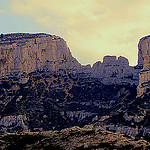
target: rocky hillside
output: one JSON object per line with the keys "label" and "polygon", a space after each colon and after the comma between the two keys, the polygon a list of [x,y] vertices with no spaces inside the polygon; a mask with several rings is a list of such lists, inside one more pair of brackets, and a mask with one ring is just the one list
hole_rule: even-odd
{"label": "rocky hillside", "polygon": [[145,95],[145,97],[141,98],[136,98],[136,85],[104,85],[98,80],[94,78],[87,78],[80,76],[69,74],[68,75],[63,69],[61,73],[41,72],[35,72],[31,73],[28,82],[25,84],[18,83],[17,80],[19,78],[9,78],[9,80],[1,80],[0,89],[1,89],[0,102],[1,111],[0,114],[0,133],[21,132],[23,131],[28,132],[32,131],[59,130],[77,125],[81,127],[88,128],[96,130],[102,129],[103,130],[109,130],[111,131],[134,136],[139,138],[142,137],[149,139],[150,135],[150,130],[149,126],[150,118],[150,110],[149,108],[150,104],[150,100],[149,95]]}
{"label": "rocky hillside", "polygon": [[98,79],[92,78],[86,78],[82,75],[78,76],[73,74],[68,74],[62,70],[63,71],[58,73],[44,72],[35,72],[31,73],[28,81],[26,84],[18,83],[17,78],[2,79],[0,86],[0,118],[1,132],[14,132],[19,130],[22,131],[28,131],[57,129],[61,129],[67,127],[78,125],[83,126],[91,122],[100,118],[105,115],[109,115],[112,110],[116,111],[116,107],[122,103],[125,98],[132,99],[136,97],[136,85],[105,85],[101,83]]}
{"label": "rocky hillside", "polygon": [[[138,76],[140,69],[144,66],[142,72],[149,62],[148,61],[149,51],[143,56],[142,49],[139,49],[139,64],[135,67],[130,67],[127,59],[123,57],[107,56],[104,57],[103,62],[97,62],[91,67],[90,65],[84,66],[78,63],[76,59],[72,57],[71,53],[64,40],[59,37],[46,34],[26,34],[20,33],[18,34],[13,34],[1,35],[0,46],[1,55],[0,56],[0,69],[1,73],[0,82],[0,133],[20,132],[23,131],[27,132],[34,131],[59,130],[77,125],[78,126],[83,127],[88,124],[92,124],[92,128],[96,129],[100,128],[135,136],[150,137],[149,119],[150,105],[149,93],[140,98],[136,98],[137,94]],[[140,85],[143,86],[146,80],[148,84],[150,79],[143,76],[144,80],[140,80]],[[143,65],[142,58],[144,57],[144,63]]]}
{"label": "rocky hillside", "polygon": [[104,149],[113,150],[111,149],[120,150],[130,150],[128,149],[137,150],[141,150],[145,149],[146,150],[150,149],[150,144],[148,141],[130,136],[125,135],[123,134],[115,133],[98,129],[88,129],[76,127],[72,127],[74,128],[69,128],[59,131],[53,131],[41,132],[40,134],[36,133],[22,134],[13,134],[2,136],[0,136],[0,149],[4,149],[8,150],[17,149],[31,150],[32,149],[36,150],[40,149],[49,150],[92,150]]}
{"label": "rocky hillside", "polygon": [[116,107],[115,112],[113,109],[108,115],[103,118],[103,120],[98,120],[95,124],[91,125],[95,128],[96,128],[100,126],[104,129],[117,132],[134,136],[144,137],[148,137],[146,138],[150,139],[150,97],[149,97],[150,95],[146,95],[142,98],[136,98],[131,100],[130,98],[125,99],[120,103]]}

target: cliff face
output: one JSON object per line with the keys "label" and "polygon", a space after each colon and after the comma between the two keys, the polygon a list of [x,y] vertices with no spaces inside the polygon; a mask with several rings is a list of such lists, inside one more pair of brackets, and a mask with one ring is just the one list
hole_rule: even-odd
{"label": "cliff face", "polygon": [[149,36],[142,38],[139,43],[139,65],[142,65],[143,67],[143,68],[140,73],[139,76],[139,81],[138,92],[138,96],[140,96],[144,94],[145,93],[149,92],[150,82],[149,84],[150,78],[150,36]]}
{"label": "cliff face", "polygon": [[[140,132],[143,132],[143,135],[149,133],[149,99],[135,99],[136,95],[136,86],[138,83],[138,76],[140,69],[139,65],[135,67],[129,66],[129,62],[125,57],[107,56],[104,57],[103,62],[97,62],[91,67],[90,65],[82,66],[78,63],[76,59],[72,57],[70,51],[65,42],[62,38],[45,34],[10,34],[1,36],[0,43],[0,75],[6,77],[7,74],[10,77],[6,78],[0,77],[0,133],[14,132],[19,131],[37,131],[55,129],[59,130],[73,126],[78,125],[82,127],[87,124],[95,122],[99,121],[104,124],[103,128],[123,133],[134,135],[138,134],[138,128],[134,125],[138,125]],[[141,92],[145,88],[145,84],[148,88],[149,62],[149,46],[145,52],[143,64],[144,64],[144,68],[140,74],[140,88]],[[142,48],[138,51],[144,51]],[[141,59],[144,55],[140,55]],[[141,47],[145,47],[142,44]]]}
{"label": "cliff face", "polygon": [[138,76],[140,69],[129,66],[129,63],[127,59],[120,56],[117,60],[116,56],[105,56],[102,63],[97,61],[92,67],[89,65],[85,66],[81,66],[81,64],[72,56],[70,51],[65,41],[61,38],[57,36],[40,33],[40,34],[15,33],[17,34],[11,34],[1,35],[0,40],[0,77],[12,76],[19,77],[21,83],[26,83],[29,78],[28,74],[32,72],[39,71],[57,71],[61,69],[69,70],[68,72],[76,73],[85,74],[86,77],[90,77],[99,78],[103,84],[123,84],[129,83],[138,85],[138,80],[139,80]]}
{"label": "cliff face", "polygon": [[143,67],[144,65],[144,59],[145,55],[148,55],[146,54],[147,52],[147,51],[150,47],[149,42],[150,44],[150,36],[146,36],[146,37],[141,38],[138,45],[138,66],[139,66]]}
{"label": "cliff face", "polygon": [[9,75],[19,75],[23,73],[24,72],[28,74],[37,70],[56,71],[60,69],[66,68],[67,69],[79,69],[81,66],[75,58],[73,58],[68,47],[67,46],[66,42],[61,38],[57,36],[55,36],[44,34],[30,34],[21,33],[17,34],[13,34],[1,35],[0,42],[0,73],[2,76]]}
{"label": "cliff face", "polygon": [[138,68],[129,66],[129,62],[127,58],[121,56],[117,58],[115,57],[117,56],[104,56],[102,64],[100,61],[95,63],[92,68],[92,76],[96,78],[100,78],[103,83],[106,84],[122,84],[127,83],[134,84],[138,85],[138,80],[139,80],[138,76],[140,69]]}

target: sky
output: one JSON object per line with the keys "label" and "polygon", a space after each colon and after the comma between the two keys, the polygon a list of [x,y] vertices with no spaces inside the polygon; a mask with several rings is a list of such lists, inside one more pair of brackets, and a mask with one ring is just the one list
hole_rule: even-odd
{"label": "sky", "polygon": [[91,65],[97,61],[102,61],[103,57],[107,55],[123,56],[129,59],[129,63],[133,66],[137,64],[138,50],[138,42],[142,37],[150,34],[150,0],[93,0],[0,0],[0,33],[28,32],[31,33],[46,33],[59,36],[65,39],[71,51],[73,56],[82,64],[91,64]]}

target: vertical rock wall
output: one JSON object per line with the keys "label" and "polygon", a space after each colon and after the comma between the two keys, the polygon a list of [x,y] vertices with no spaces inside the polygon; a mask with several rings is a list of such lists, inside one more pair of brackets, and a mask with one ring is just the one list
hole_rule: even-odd
{"label": "vertical rock wall", "polygon": [[95,63],[92,68],[92,76],[96,78],[100,78],[102,82],[102,83],[107,84],[128,84],[126,83],[134,84],[138,85],[138,79],[139,81],[138,75],[140,71],[140,69],[138,68],[129,66],[129,62],[127,58],[121,56],[117,58],[116,56],[104,56],[102,64],[100,61]]}
{"label": "vertical rock wall", "polygon": [[150,88],[150,36],[146,36],[148,37],[144,37],[140,40],[139,45],[139,54],[138,65],[142,65],[143,67],[143,69],[141,71],[139,75],[139,83],[137,96],[141,96],[145,93],[149,92]]}
{"label": "vertical rock wall", "polygon": [[46,34],[27,34],[21,33],[19,34],[11,34],[5,35],[0,38],[0,74],[1,76],[12,75],[18,75],[24,73],[24,72],[28,74],[29,73],[38,70],[57,71],[57,70],[62,68],[71,69],[76,69],[81,67],[80,63],[74,58],[73,58],[69,49],[65,41],[61,38],[57,36],[54,36]]}

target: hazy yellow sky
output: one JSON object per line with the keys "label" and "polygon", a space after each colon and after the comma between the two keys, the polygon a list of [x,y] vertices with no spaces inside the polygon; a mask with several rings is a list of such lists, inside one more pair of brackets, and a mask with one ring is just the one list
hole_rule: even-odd
{"label": "hazy yellow sky", "polygon": [[[103,56],[108,55],[124,56],[128,58],[130,62],[130,65],[137,65],[137,56],[138,50],[137,45],[140,38],[150,34],[150,0],[5,0],[8,2],[0,11],[0,15],[15,16],[19,16],[23,18],[30,18],[34,23],[34,25],[30,25],[30,30],[35,28],[44,29],[40,32],[46,32],[52,34],[58,35],[64,38],[67,42],[69,46],[74,57],[76,57],[79,62],[83,64],[92,64],[98,60],[102,60]],[[27,23],[24,19],[23,24]],[[3,2],[0,0],[0,4]]]}

